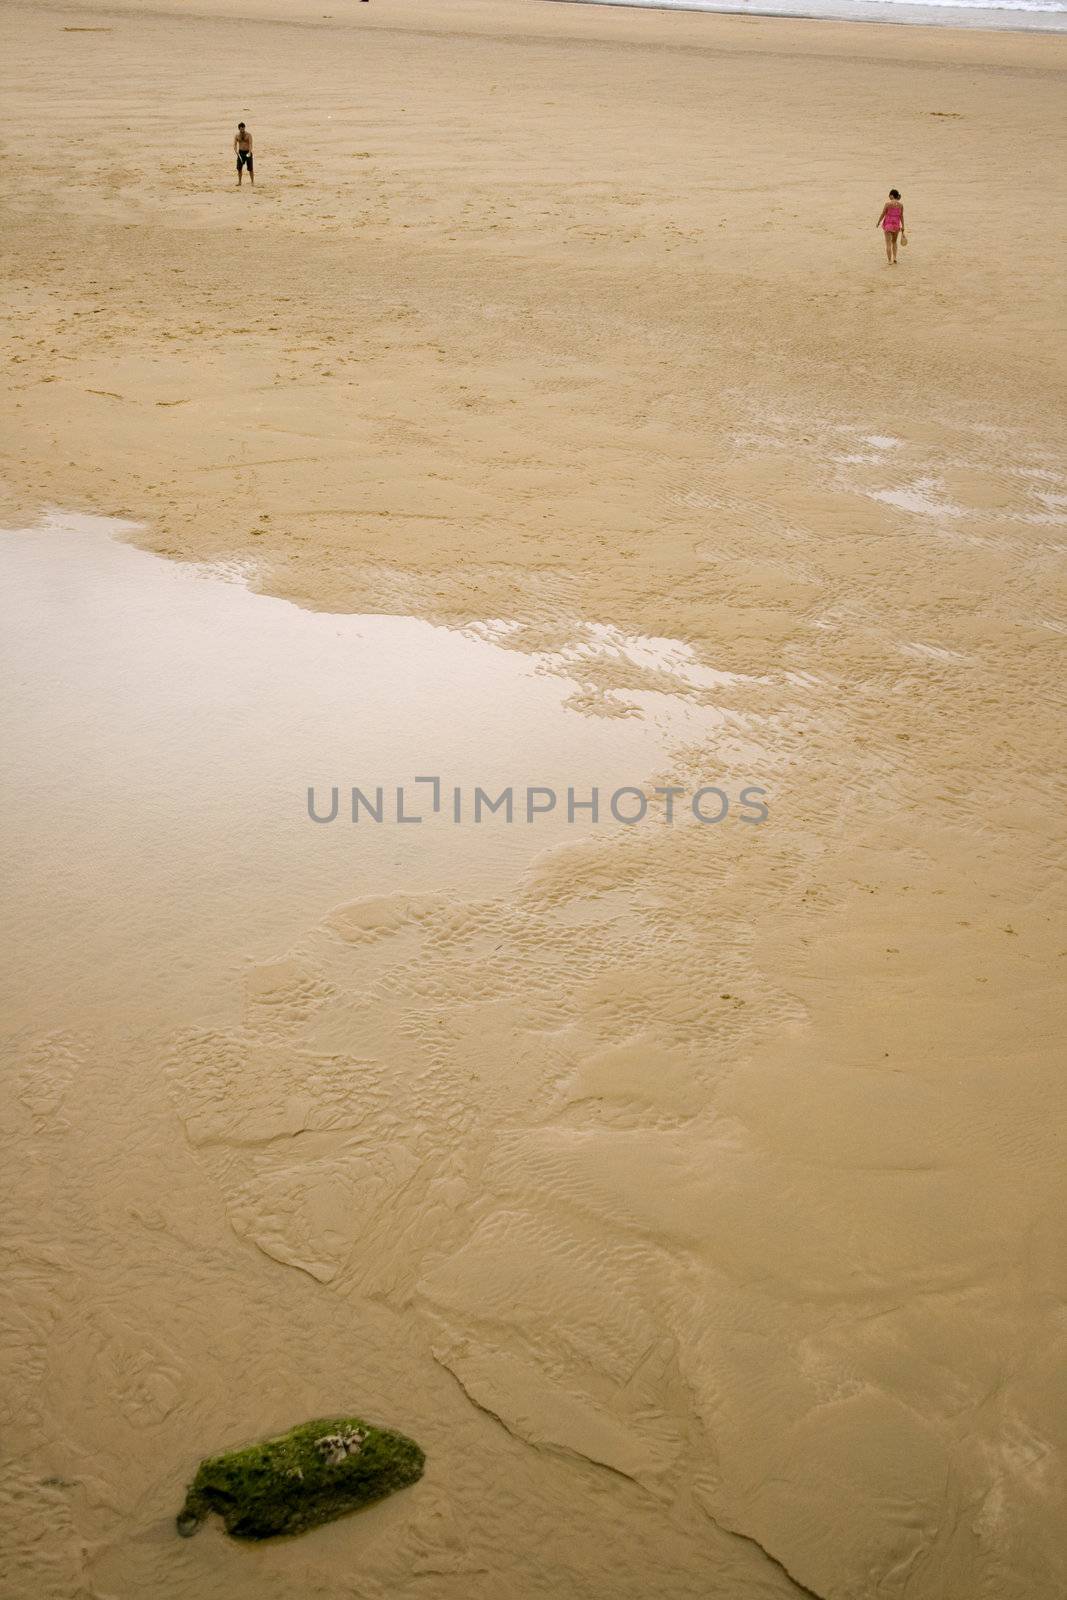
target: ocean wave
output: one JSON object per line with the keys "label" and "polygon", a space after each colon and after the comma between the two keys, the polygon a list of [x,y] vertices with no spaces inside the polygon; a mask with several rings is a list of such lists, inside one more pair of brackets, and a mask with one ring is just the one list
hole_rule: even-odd
{"label": "ocean wave", "polygon": [[1055,0],[868,0],[868,3],[891,5],[907,5],[919,9],[930,9],[946,7],[964,9],[1067,13],[1067,5]]}
{"label": "ocean wave", "polygon": [[[1001,11],[1052,14],[1067,14],[1067,4],[1057,0],[860,0],[859,10],[874,10],[880,7],[903,6],[912,11],[935,11],[947,8],[988,12]],[[593,0],[593,3],[645,6],[658,9],[681,9],[714,11],[742,9],[747,0],[670,0]],[[839,13],[848,14],[848,0],[839,0]],[[751,8],[755,14],[761,10],[760,0],[754,0]]]}

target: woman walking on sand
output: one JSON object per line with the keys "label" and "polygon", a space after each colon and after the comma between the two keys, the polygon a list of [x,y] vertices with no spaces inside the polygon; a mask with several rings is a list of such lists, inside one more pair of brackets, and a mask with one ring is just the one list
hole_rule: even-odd
{"label": "woman walking on sand", "polygon": [[898,240],[907,241],[904,231],[904,209],[899,191],[894,188],[889,191],[889,196],[875,225],[883,230],[888,264],[897,264],[897,252]]}

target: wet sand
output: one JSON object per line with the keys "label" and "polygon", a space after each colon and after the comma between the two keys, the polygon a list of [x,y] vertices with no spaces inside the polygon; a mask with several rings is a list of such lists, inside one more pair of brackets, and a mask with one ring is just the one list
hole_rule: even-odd
{"label": "wet sand", "polygon": [[[13,313],[0,527],[30,529],[48,507],[128,519],[121,537],[157,555],[70,553],[60,523],[0,546],[25,598],[5,642],[10,771],[4,1138],[4,1596],[371,1596],[764,1597],[1051,1600],[1063,1592],[1062,964],[1063,462],[1056,136],[1062,40],[468,0],[344,6],[321,18],[215,0],[192,16],[163,6],[2,7],[15,68],[6,128],[3,255]],[[336,687],[345,636],[384,619],[383,660],[439,633],[457,695],[378,692],[352,710],[383,784],[433,723],[450,751],[569,769],[691,784],[743,773],[773,794],[765,827],[587,829],[579,839],[384,833],[359,856],[308,857],[310,822],[285,810],[319,744],[331,770],[350,702]],[[276,1548],[239,1549],[214,1529],[180,1542],[172,1520],[200,1455],[349,1408],[403,1430],[428,1450],[426,1479],[368,1514]],[[891,272],[872,224],[890,182],[905,190],[912,244]],[[257,191],[236,191],[227,148],[238,116],[256,135]],[[246,777],[263,810],[243,841],[233,822]],[[223,749],[218,809],[204,775]]]}

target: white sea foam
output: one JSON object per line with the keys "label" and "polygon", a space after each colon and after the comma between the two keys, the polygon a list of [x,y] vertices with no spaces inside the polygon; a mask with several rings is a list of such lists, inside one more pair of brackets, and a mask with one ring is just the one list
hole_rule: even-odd
{"label": "white sea foam", "polygon": [[[581,3],[664,9],[761,15],[804,16],[843,20],[947,23],[946,12],[963,12],[971,15],[956,19],[953,25],[1041,28],[1054,31],[1067,31],[1067,0],[750,0],[664,0],[581,0]],[[999,14],[1015,14],[1018,20],[1014,22]]]}
{"label": "white sea foam", "polygon": [[922,0],[921,5],[915,0],[878,0],[879,4],[894,5],[907,5],[912,9],[940,8],[944,7],[962,9],[1016,11],[1058,13],[1067,13],[1067,5],[1059,3],[1059,0]]}

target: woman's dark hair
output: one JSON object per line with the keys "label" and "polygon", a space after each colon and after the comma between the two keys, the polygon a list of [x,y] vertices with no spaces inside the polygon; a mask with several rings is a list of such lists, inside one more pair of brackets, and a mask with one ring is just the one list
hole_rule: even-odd
{"label": "woman's dark hair", "polygon": [[889,191],[890,198],[897,200],[901,198],[899,191],[894,188]]}

